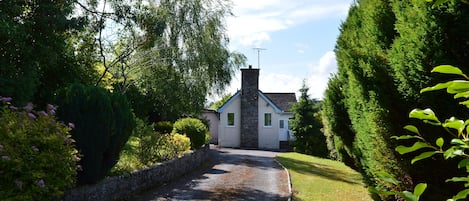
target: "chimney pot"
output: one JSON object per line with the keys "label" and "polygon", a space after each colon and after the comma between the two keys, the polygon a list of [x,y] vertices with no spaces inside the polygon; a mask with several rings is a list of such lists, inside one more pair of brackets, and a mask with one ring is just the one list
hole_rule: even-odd
{"label": "chimney pot", "polygon": [[248,69],[252,69],[252,65],[247,66],[250,68]]}

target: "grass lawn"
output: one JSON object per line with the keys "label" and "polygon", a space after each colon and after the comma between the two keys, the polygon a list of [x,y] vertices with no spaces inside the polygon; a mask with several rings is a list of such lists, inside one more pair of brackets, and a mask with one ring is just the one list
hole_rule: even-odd
{"label": "grass lawn", "polygon": [[342,200],[353,201],[370,201],[372,200],[362,182],[361,175],[357,172],[340,162],[296,153],[284,153],[277,156],[276,159],[287,168],[290,174],[292,182],[293,200],[296,201],[338,201]]}

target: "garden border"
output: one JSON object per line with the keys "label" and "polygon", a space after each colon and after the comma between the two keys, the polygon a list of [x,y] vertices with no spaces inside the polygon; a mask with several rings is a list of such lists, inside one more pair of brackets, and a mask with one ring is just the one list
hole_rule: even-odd
{"label": "garden border", "polygon": [[66,192],[63,198],[64,201],[90,201],[94,200],[109,201],[129,198],[133,195],[142,192],[151,188],[168,182],[178,178],[200,166],[208,157],[210,146],[206,145],[200,149],[186,154],[180,157],[166,161],[160,164],[133,172],[129,175],[110,177],[104,179],[96,184],[77,187]]}

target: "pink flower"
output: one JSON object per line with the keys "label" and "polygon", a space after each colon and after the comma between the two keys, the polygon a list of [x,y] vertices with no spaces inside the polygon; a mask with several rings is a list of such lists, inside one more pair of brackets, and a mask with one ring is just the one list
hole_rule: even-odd
{"label": "pink flower", "polygon": [[28,103],[27,104],[25,107],[22,108],[25,109],[27,111],[31,111],[34,107],[34,105],[30,102]]}
{"label": "pink flower", "polygon": [[72,123],[68,123],[68,126],[72,129],[76,128],[74,127],[76,126]]}
{"label": "pink flower", "polygon": [[43,179],[40,180],[35,183],[40,187],[42,188],[45,187],[45,183]]}
{"label": "pink flower", "polygon": [[0,97],[0,101],[5,102],[9,102],[13,99],[10,97]]}
{"label": "pink flower", "polygon": [[38,114],[44,116],[48,116],[48,114],[44,111],[39,111]]}
{"label": "pink flower", "polygon": [[56,111],[55,113],[56,107],[50,104],[47,105],[47,110],[50,115],[55,115]]}
{"label": "pink flower", "polygon": [[36,119],[36,116],[34,114],[30,113],[28,113],[28,117],[33,118],[31,119]]}
{"label": "pink flower", "polygon": [[8,160],[6,161],[10,160],[10,157],[8,156],[3,156],[1,158],[4,160]]}

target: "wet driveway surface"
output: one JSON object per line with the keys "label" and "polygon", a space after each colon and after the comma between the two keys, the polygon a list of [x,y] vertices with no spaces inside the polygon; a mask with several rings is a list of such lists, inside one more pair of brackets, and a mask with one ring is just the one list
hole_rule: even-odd
{"label": "wet driveway surface", "polygon": [[211,148],[209,160],[202,167],[189,174],[171,183],[166,184],[134,197],[130,200],[147,201],[176,201],[181,200],[204,201],[230,201],[234,200],[245,201],[273,201],[288,200],[289,190],[288,173],[273,159],[278,152],[221,148]]}

